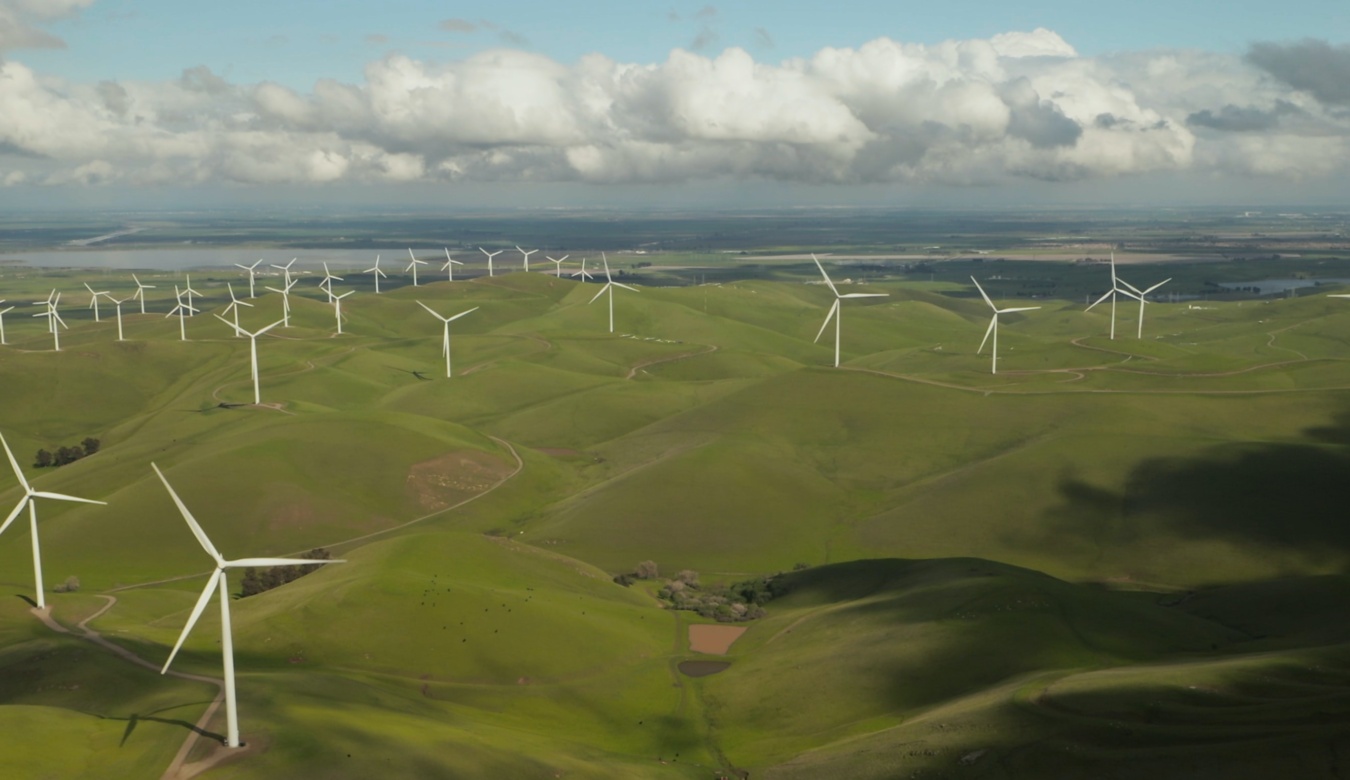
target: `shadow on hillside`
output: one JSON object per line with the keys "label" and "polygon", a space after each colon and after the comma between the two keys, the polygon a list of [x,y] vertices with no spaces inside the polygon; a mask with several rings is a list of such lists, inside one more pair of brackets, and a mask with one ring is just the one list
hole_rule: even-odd
{"label": "shadow on hillside", "polygon": [[224,743],[225,736],[200,728],[194,723],[185,720],[169,718],[154,717],[158,713],[185,706],[208,705],[212,702],[208,701],[174,705],[157,710],[145,715],[134,713],[127,717],[99,716],[101,719],[115,721],[126,721],[127,724],[119,744],[119,748],[125,746],[140,722],[145,721],[159,723],[181,727],[205,737]]}
{"label": "shadow on hillside", "polygon": [[1330,425],[1303,430],[1304,441],[1273,443],[1224,443],[1210,448],[1200,457],[1151,458],[1138,463],[1129,474],[1122,494],[1067,476],[1058,484],[1065,504],[1056,510],[1055,534],[1086,539],[1105,549],[1146,539],[1215,539],[1250,548],[1297,552],[1323,564],[1346,560],[1350,553],[1350,522],[1346,522],[1346,503],[1350,496],[1350,409],[1337,415]]}

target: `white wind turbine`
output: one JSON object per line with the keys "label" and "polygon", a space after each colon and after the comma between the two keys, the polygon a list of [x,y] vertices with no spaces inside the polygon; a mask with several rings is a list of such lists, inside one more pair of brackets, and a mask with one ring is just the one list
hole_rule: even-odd
{"label": "white wind turbine", "polygon": [[413,278],[413,285],[418,287],[417,270],[417,266],[423,264],[428,264],[428,262],[424,260],[419,260],[414,254],[410,247],[408,250],[411,260],[409,266],[405,268],[405,272],[411,269]]}
{"label": "white wind turbine", "polygon": [[292,285],[292,279],[290,269],[297,260],[294,256],[292,260],[283,265],[269,264],[274,268],[278,270],[282,270],[284,275],[284,286],[289,290]]}
{"label": "white wind turbine", "polygon": [[341,560],[323,560],[280,558],[251,558],[227,560],[220,554],[156,465],[152,463],[152,467],[165,486],[178,509],[201,546],[214,561],[216,565],[183,630],[161,671],[165,673],[208,604],[213,591],[218,591],[221,614],[221,640],[225,690],[227,729],[226,746],[233,748],[240,747],[237,711],[230,611],[230,597],[227,578],[227,570],[250,567],[267,568],[280,566],[315,565],[345,562]]}
{"label": "white wind turbine", "polygon": [[289,317],[290,313],[289,294],[292,288],[294,287],[298,280],[291,279],[287,270],[283,289],[278,289],[268,286],[264,288],[283,295],[283,327],[289,328]]}
{"label": "white wind turbine", "polygon": [[54,289],[46,301],[34,302],[34,305],[46,305],[47,311],[32,316],[37,317],[47,317],[49,324],[49,329],[54,338],[54,351],[60,351],[59,342],[59,334],[60,328],[68,328],[64,321],[59,315],[57,308],[61,294]]}
{"label": "white wind turbine", "polygon": [[977,354],[982,353],[983,347],[992,334],[993,338],[992,349],[992,360],[991,373],[996,374],[997,360],[998,315],[1002,314],[1035,310],[1041,307],[1024,307],[1001,309],[996,307],[973,276],[971,278],[983,298],[993,311],[993,315]]}
{"label": "white wind turbine", "polygon": [[1142,330],[1144,319],[1144,311],[1146,303],[1146,296],[1171,280],[1170,276],[1169,278],[1150,287],[1141,291],[1131,285],[1122,279],[1121,283],[1130,288],[1134,292],[1126,294],[1139,300],[1140,304],[1140,309],[1137,338],[1142,338]]}
{"label": "white wind turbine", "polygon": [[453,265],[464,265],[461,261],[454,260],[448,250],[448,248],[444,248],[446,258],[446,262],[441,270],[446,270],[448,274],[448,281],[453,282]]}
{"label": "white wind turbine", "polygon": [[540,251],[538,250],[525,251],[517,245],[514,247],[523,255],[524,265],[524,272],[529,273],[529,256]]}
{"label": "white wind turbine", "polygon": [[144,290],[149,289],[155,289],[154,285],[143,285],[133,272],[133,278],[137,286],[137,291],[133,294],[132,299],[138,299],[140,303],[141,314],[145,314],[145,299]]}
{"label": "white wind turbine", "polygon": [[1138,298],[1137,294],[1131,293],[1132,287],[1118,278],[1114,266],[1114,252],[1112,251],[1110,261],[1111,289],[1084,310],[1089,311],[1109,297],[1111,301],[1111,312],[1110,339],[1114,340],[1115,326],[1116,298],[1118,293],[1129,297]]}
{"label": "white wind turbine", "polygon": [[501,254],[504,250],[498,250],[497,252],[489,253],[486,249],[479,247],[480,251],[484,253],[487,257],[489,273],[490,277],[494,276],[493,267],[493,258],[497,255]]}
{"label": "white wind turbine", "polygon": [[379,267],[380,259],[380,255],[377,254],[377,258],[374,266],[370,269],[366,269],[363,273],[370,273],[374,274],[375,288],[375,294],[380,294],[379,281],[381,277],[387,278],[387,275]]}
{"label": "white wind turbine", "polygon": [[3,446],[8,459],[25,494],[0,527],[1,535],[27,506],[29,510],[36,594],[36,602],[39,609],[45,608],[45,603],[40,554],[40,547],[37,526],[36,498],[42,498],[92,504],[106,505],[106,502],[91,500],[55,493],[34,490],[25,478],[18,463],[4,438],[0,434],[0,442]]}
{"label": "white wind turbine", "polygon": [[93,309],[96,322],[101,322],[99,306],[98,305],[98,299],[100,295],[105,296],[109,296],[111,291],[94,291],[87,282],[83,284],[91,294],[91,300],[89,308]]}
{"label": "white wind turbine", "polygon": [[323,264],[325,274],[324,278],[319,285],[328,295],[328,302],[332,303],[334,296],[332,289],[332,281],[336,280],[340,281],[345,280],[341,277],[331,274],[325,260]]}
{"label": "white wind turbine", "polygon": [[582,258],[580,270],[571,274],[572,277],[580,277],[583,284],[585,283],[586,279],[594,278],[593,275],[586,271],[586,266],[587,258]]}
{"label": "white wind turbine", "polygon": [[193,295],[204,297],[200,292],[192,288],[190,284],[190,275],[186,275],[185,278],[186,283],[182,295],[186,295],[189,312],[189,317],[201,310],[193,306]]}
{"label": "white wind turbine", "polygon": [[239,306],[244,306],[253,307],[253,305],[245,301],[238,300],[232,290],[232,284],[227,282],[227,287],[230,294],[231,302],[225,309],[226,314],[233,312],[234,320],[233,325],[236,330],[239,330]]}
{"label": "white wind turbine", "polygon": [[118,329],[118,341],[124,341],[121,309],[121,305],[130,299],[120,299],[109,296],[109,300],[113,302],[115,306]]}
{"label": "white wind turbine", "polygon": [[186,341],[185,318],[199,310],[184,302],[182,293],[175,284],[175,292],[177,301],[177,305],[166,315],[166,318],[171,317],[177,314],[180,320],[180,340]]}
{"label": "white wind turbine", "polygon": [[255,298],[255,271],[259,264],[263,262],[261,258],[254,263],[248,266],[236,263],[235,266],[248,272],[250,285],[250,299]]}
{"label": "white wind turbine", "polygon": [[889,297],[889,294],[879,293],[858,293],[840,294],[826,273],[816,256],[812,254],[813,260],[818,267],[827,285],[833,294],[835,299],[813,343],[817,343],[832,319],[836,324],[834,367],[839,367],[840,361],[840,349],[842,324],[841,303],[843,299],[878,297]]}
{"label": "white wind turbine", "polygon": [[550,256],[546,256],[546,259],[554,263],[556,271],[556,277],[561,279],[561,266],[562,262],[569,258],[571,254],[565,255],[560,259],[555,259]]}
{"label": "white wind turbine", "polygon": [[[9,308],[0,309],[0,345],[6,345],[7,343],[5,337],[3,315],[13,310],[13,306],[7,307]],[[0,303],[4,303],[4,301],[0,299]]]}
{"label": "white wind turbine", "polygon": [[337,334],[340,335],[343,333],[342,326],[342,319],[341,300],[355,292],[353,289],[341,295],[333,295],[333,302],[337,326]]}
{"label": "white wind turbine", "polygon": [[449,323],[476,310],[480,307],[475,307],[450,317],[444,317],[418,300],[419,305],[438,319],[444,323],[443,350],[446,362],[446,374],[447,378],[451,378],[450,334]]}
{"label": "white wind turbine", "polygon": [[219,319],[234,329],[238,337],[249,337],[251,344],[251,377],[253,382],[255,397],[254,405],[260,404],[260,393],[257,348],[256,339],[284,321],[279,320],[268,325],[254,333],[241,328],[237,322],[233,323],[219,315],[215,315]]}
{"label": "white wind turbine", "polygon": [[589,303],[592,303],[607,292],[609,293],[608,298],[609,320],[609,332],[614,332],[613,291],[615,287],[626,289],[635,292],[640,292],[632,287],[613,281],[607,263],[607,259],[602,251],[602,258],[604,265],[607,280],[605,285],[593,297]]}

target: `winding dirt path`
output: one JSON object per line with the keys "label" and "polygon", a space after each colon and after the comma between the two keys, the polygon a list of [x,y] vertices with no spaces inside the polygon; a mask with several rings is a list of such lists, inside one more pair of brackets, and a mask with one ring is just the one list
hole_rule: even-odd
{"label": "winding dirt path", "polygon": [[706,348],[673,356],[648,360],[640,362],[632,366],[625,377],[626,380],[632,380],[638,371],[654,365],[679,361],[705,354],[709,354],[718,350],[717,345],[708,345]]}

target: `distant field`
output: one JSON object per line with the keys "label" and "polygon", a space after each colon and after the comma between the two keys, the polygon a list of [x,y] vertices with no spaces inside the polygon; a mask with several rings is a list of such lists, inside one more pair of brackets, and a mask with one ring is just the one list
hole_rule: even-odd
{"label": "distant field", "polygon": [[[353,222],[344,233],[355,247],[398,239],[433,260],[443,237],[470,249],[554,233],[553,256],[608,253],[615,278],[641,291],[616,290],[614,334],[597,284],[519,270],[517,255],[494,278],[472,264],[454,284],[431,272],[415,288],[396,258],[377,297],[368,274],[345,272],[342,336],[310,262],[291,297],[291,324],[258,339],[262,407],[253,407],[248,344],[214,318],[248,283],[235,267],[191,272],[202,313],[181,325],[165,315],[184,276],[167,266],[137,274],[151,289],[145,315],[124,303],[122,343],[107,303],[96,323],[83,283],[124,296],[136,288],[128,271],[0,267],[6,346],[0,348],[0,427],[37,489],[97,498],[109,506],[39,504],[44,576],[54,618],[74,633],[53,633],[27,611],[33,585],[27,522],[1,535],[0,718],[25,736],[0,746],[0,763],[33,776],[153,777],[164,771],[215,693],[213,685],[157,675],[82,639],[74,624],[116,599],[89,627],[156,667],[168,656],[210,565],[149,467],[157,463],[227,557],[289,555],[322,546],[348,560],[233,605],[244,752],[204,770],[203,777],[708,777],[748,770],[752,777],[1196,777],[1327,776],[1350,757],[1350,667],[1342,606],[1350,592],[1350,532],[1342,508],[1350,448],[1350,304],[1311,286],[1287,298],[1218,291],[1220,282],[1350,276],[1329,220],[1300,240],[1327,246],[1291,259],[1121,264],[1121,276],[1139,285],[1174,277],[1148,304],[1140,339],[1138,301],[1120,301],[1112,340],[1109,303],[1083,311],[1110,283],[1104,263],[1033,261],[1035,233],[1100,253],[1114,239],[1151,258],[1184,251],[1174,223],[1118,221],[1086,232],[1053,215],[1003,220],[1003,234],[949,215],[905,234],[876,214],[855,214],[812,239],[811,221],[770,218],[719,244],[751,219],[625,222],[609,234],[588,219],[560,217],[526,228],[508,218]],[[662,606],[658,581],[612,582],[648,560],[666,576],[693,569],[706,588],[778,573],[779,594],[722,658],[692,651],[688,625],[708,619]],[[238,237],[242,263],[261,245],[309,244],[331,224],[291,233],[226,222],[155,224],[96,244]],[[218,619],[207,611],[174,667],[219,677]],[[833,369],[833,325],[814,343],[832,298],[807,253],[818,250],[841,291],[890,295],[842,302],[841,368]],[[121,220],[71,226],[53,218],[5,245],[92,239],[127,227]],[[998,305],[1042,308],[1000,319],[998,374],[977,350],[991,314],[970,278],[975,274]],[[32,456],[88,437],[102,441],[98,453],[54,469],[34,469]],[[261,289],[240,323],[255,329],[281,318],[281,297]],[[451,325],[454,377],[446,380],[441,327],[417,302],[447,313],[479,308]],[[61,352],[35,313],[53,286],[61,291]],[[1196,230],[1215,246],[1248,240],[1217,215]],[[718,658],[726,670],[693,678],[679,664]],[[187,759],[210,759],[219,714]],[[941,243],[966,248],[920,261],[901,257]],[[13,477],[0,477],[0,508],[20,501]],[[1278,236],[1274,216],[1250,232]],[[1006,261],[973,254],[1003,245]],[[857,247],[832,243],[856,227]],[[79,592],[53,592],[74,575]]]}

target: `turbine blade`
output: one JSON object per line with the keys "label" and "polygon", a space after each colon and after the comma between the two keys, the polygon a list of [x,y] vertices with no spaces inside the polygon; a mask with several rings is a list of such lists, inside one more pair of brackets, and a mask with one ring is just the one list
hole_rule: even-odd
{"label": "turbine blade", "polygon": [[285,320],[279,320],[263,328],[256,333],[253,337],[260,336],[278,325],[282,324]]}
{"label": "turbine blade", "polygon": [[19,482],[23,487],[26,493],[31,493],[31,487],[24,476],[16,459],[3,436],[4,435],[0,435],[0,443],[3,447],[10,463]]}
{"label": "turbine blade", "polygon": [[415,301],[427,311],[432,314],[443,322],[448,321],[447,319],[424,304],[419,301]]}
{"label": "turbine blade", "polygon": [[163,483],[175,504],[201,545],[215,561],[219,565],[224,565],[224,560],[180,498],[173,489],[163,474],[158,468],[156,464],[152,463],[152,467]]}
{"label": "turbine blade", "polygon": [[991,320],[977,353],[977,354],[981,354],[983,349],[995,327],[996,327],[998,314],[997,311]]}
{"label": "turbine blade", "polygon": [[614,286],[635,292],[640,292],[639,290],[633,287],[620,283],[614,282]]}
{"label": "turbine blade", "polygon": [[827,327],[838,311],[840,305],[838,299],[831,306],[826,318],[812,343],[818,343],[819,339]]}
{"label": "turbine blade", "polygon": [[593,303],[607,291],[612,283],[613,282],[607,282],[607,284],[601,287],[599,291],[588,303]]}
{"label": "turbine blade", "polygon": [[215,317],[236,331],[239,336],[252,336],[249,333],[240,327],[236,326],[233,322],[217,314],[216,313]]}
{"label": "turbine blade", "polygon": [[26,507],[31,498],[26,495],[24,497],[6,519],[3,524],[0,524],[0,534],[2,534],[9,526],[22,512]]}
{"label": "turbine blade", "polygon": [[1023,307],[1002,309],[996,311],[997,314],[1021,312],[1040,309],[1041,307],[1038,306],[1034,307]]}
{"label": "turbine blade", "polygon": [[83,503],[102,505],[106,505],[107,502],[76,497],[63,494],[40,491],[36,491],[31,494],[37,497]]}
{"label": "turbine blade", "polygon": [[213,593],[219,585],[221,573],[219,569],[211,575],[188,620],[176,643],[161,670],[161,674],[165,674],[177,653],[208,604]]}
{"label": "turbine blade", "polygon": [[883,297],[890,297],[889,294],[859,293],[851,293],[849,294],[845,294],[838,296],[841,298],[860,298]]}
{"label": "turbine blade", "polygon": [[1116,291],[1114,288],[1104,294],[1084,310],[1089,311],[1096,306],[1114,295]]}
{"label": "turbine blade", "polygon": [[836,297],[839,297],[839,293],[828,276],[814,253],[812,253],[812,259],[816,264],[829,288]]}
{"label": "turbine blade", "polygon": [[318,565],[345,562],[345,560],[329,559],[320,560],[316,559],[278,558],[246,558],[232,561],[227,561],[222,564],[222,568],[271,567],[295,565]]}
{"label": "turbine blade", "polygon": [[472,312],[477,310],[481,307],[475,307],[445,319],[445,322],[451,322]]}
{"label": "turbine blade", "polygon": [[1157,289],[1172,280],[1169,278],[1152,286],[1143,291],[1140,295],[1145,295]]}
{"label": "turbine blade", "polygon": [[985,301],[991,308],[997,312],[997,307],[996,307],[975,278],[972,275],[970,278],[977,288]]}

